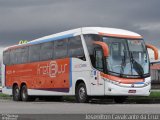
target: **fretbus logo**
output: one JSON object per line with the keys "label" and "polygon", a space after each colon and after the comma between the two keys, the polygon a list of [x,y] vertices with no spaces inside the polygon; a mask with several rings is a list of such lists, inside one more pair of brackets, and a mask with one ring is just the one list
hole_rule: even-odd
{"label": "fretbus logo", "polygon": [[42,75],[48,75],[50,77],[56,77],[57,74],[62,74],[66,72],[66,70],[67,64],[62,64],[64,65],[60,64],[58,65],[56,61],[51,61],[51,62],[45,65],[38,65],[37,74]]}
{"label": "fretbus logo", "polygon": [[56,62],[55,61],[51,61],[50,63],[49,72],[50,73],[49,76],[52,77],[56,77],[56,74],[58,70],[58,66]]}

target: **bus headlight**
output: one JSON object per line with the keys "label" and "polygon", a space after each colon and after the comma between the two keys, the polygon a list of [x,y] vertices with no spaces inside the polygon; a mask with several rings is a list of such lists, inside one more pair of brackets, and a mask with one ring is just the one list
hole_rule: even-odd
{"label": "bus headlight", "polygon": [[111,80],[104,78],[104,80],[108,82],[116,85],[120,84],[120,82]]}

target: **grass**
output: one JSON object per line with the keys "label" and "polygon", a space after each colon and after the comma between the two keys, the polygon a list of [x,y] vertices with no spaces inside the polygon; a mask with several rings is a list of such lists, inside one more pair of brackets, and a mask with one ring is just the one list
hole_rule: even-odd
{"label": "grass", "polygon": [[150,96],[148,97],[151,98],[160,98],[160,92],[151,92]]}
{"label": "grass", "polygon": [[160,103],[160,92],[156,91],[152,92],[151,92],[150,96],[133,96],[129,97],[127,101],[130,103],[134,102],[137,103],[143,104],[154,103]]}
{"label": "grass", "polygon": [[5,94],[1,93],[0,93],[0,97],[8,97],[10,96]]}
{"label": "grass", "polygon": [[1,93],[0,94],[0,99],[3,98],[11,98],[11,96]]}
{"label": "grass", "polygon": [[160,99],[160,92],[156,91],[158,92],[153,91],[155,92],[151,92],[150,96],[132,96],[128,98],[130,99]]}

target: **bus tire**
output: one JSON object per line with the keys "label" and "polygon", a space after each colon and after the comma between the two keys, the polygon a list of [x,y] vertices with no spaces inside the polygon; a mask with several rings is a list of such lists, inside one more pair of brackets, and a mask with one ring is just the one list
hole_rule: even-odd
{"label": "bus tire", "polygon": [[76,96],[76,101],[79,103],[84,103],[88,102],[88,98],[85,84],[84,83],[80,83],[77,87],[76,89],[76,93],[75,98]]}
{"label": "bus tire", "polygon": [[21,99],[20,91],[18,85],[14,85],[13,88],[13,100],[16,101],[20,101]]}
{"label": "bus tire", "polygon": [[30,96],[28,94],[27,86],[25,85],[24,84],[21,88],[21,97],[22,101],[31,101],[32,100]]}
{"label": "bus tire", "polygon": [[116,96],[115,98],[114,96],[114,101],[117,103],[124,103],[126,101],[127,97],[125,96]]}

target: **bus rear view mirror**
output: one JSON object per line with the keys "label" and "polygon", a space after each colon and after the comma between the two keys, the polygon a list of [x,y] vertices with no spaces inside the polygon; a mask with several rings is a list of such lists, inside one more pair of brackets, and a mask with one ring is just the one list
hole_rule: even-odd
{"label": "bus rear view mirror", "polygon": [[94,41],[94,44],[101,46],[103,50],[104,56],[107,57],[109,56],[109,48],[107,44],[103,42],[99,41]]}
{"label": "bus rear view mirror", "polygon": [[157,48],[154,46],[150,44],[146,44],[146,47],[153,50],[154,52],[154,56],[155,60],[158,60],[159,57],[158,52],[158,48]]}

